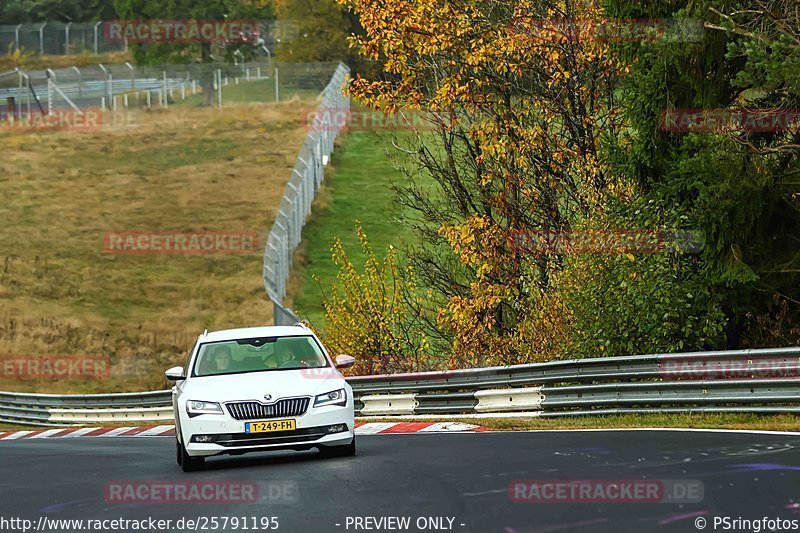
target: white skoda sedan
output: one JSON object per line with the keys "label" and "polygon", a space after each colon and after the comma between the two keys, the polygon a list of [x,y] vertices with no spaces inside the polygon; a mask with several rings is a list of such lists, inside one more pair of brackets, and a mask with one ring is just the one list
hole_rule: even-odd
{"label": "white skoda sedan", "polygon": [[356,452],[354,425],[354,404],[352,390],[337,369],[354,365],[354,358],[340,354],[334,363],[316,336],[304,326],[247,328],[205,333],[199,337],[185,368],[175,367],[166,371],[167,379],[177,382],[173,390],[173,405],[176,428],[177,461],[185,472],[202,468],[206,456],[286,449],[301,450],[316,448],[325,456],[353,456]]}

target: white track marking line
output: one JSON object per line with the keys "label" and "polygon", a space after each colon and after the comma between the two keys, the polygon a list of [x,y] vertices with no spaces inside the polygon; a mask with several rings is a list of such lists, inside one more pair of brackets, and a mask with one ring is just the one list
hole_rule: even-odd
{"label": "white track marking line", "polygon": [[391,423],[373,422],[371,423],[367,423],[357,427],[355,431],[356,435],[368,435],[375,434],[395,426],[398,424],[396,423]]}
{"label": "white track marking line", "polygon": [[27,430],[23,430],[21,431],[17,431],[0,439],[1,440],[15,440],[23,437],[32,433],[34,432],[32,431]]}
{"label": "white track marking line", "polygon": [[462,431],[469,431],[479,427],[477,425],[459,422],[439,422],[422,429],[418,432],[439,432]]}
{"label": "white track marking line", "polygon": [[27,438],[31,439],[35,439],[52,437],[61,432],[68,431],[69,428],[59,428],[57,429],[50,429],[34,435],[31,435]]}
{"label": "white track marking line", "polygon": [[126,432],[137,429],[137,427],[125,427],[115,428],[108,432],[97,436],[99,437],[111,437],[118,436]]}
{"label": "white track marking line", "polygon": [[161,434],[173,429],[174,429],[174,425],[161,425],[163,426],[158,426],[147,430],[132,436],[135,437],[141,437],[160,436]]}
{"label": "white track marking line", "polygon": [[[800,436],[800,432],[772,430],[756,430],[734,429],[672,428],[608,428],[604,429],[594,428],[589,429],[541,429],[514,431],[512,433],[532,433],[555,432],[626,432],[641,431],[672,432],[703,432],[726,433],[760,434],[767,435],[787,435]],[[495,433],[508,433],[505,431],[492,431]]]}
{"label": "white track marking line", "polygon": [[66,434],[60,435],[59,438],[66,438],[79,437],[102,428],[96,427],[91,427],[89,428],[81,428]]}

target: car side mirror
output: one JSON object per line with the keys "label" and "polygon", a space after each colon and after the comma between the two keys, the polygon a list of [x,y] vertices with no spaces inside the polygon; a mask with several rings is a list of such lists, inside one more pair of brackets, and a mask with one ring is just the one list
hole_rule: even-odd
{"label": "car side mirror", "polygon": [[347,368],[353,366],[356,362],[355,358],[349,355],[342,354],[337,356],[335,360],[337,368]]}
{"label": "car side mirror", "polygon": [[186,379],[183,368],[179,366],[176,366],[165,371],[165,375],[169,381],[180,381]]}

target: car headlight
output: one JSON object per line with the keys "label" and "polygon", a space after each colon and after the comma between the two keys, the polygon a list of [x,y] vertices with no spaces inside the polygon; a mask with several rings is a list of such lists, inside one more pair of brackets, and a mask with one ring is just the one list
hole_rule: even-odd
{"label": "car headlight", "polygon": [[341,389],[315,396],[314,407],[334,405],[343,406],[347,404],[347,398],[345,389]]}
{"label": "car headlight", "polygon": [[222,406],[219,403],[202,401],[189,400],[186,404],[187,413],[190,417],[197,416],[204,414],[223,414]]}

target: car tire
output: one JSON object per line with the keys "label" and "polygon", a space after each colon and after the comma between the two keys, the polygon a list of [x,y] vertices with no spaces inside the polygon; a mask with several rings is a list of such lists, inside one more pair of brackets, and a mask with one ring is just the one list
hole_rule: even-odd
{"label": "car tire", "polygon": [[176,437],[176,461],[178,465],[182,465],[182,447],[180,443]]}
{"label": "car tire", "polygon": [[323,446],[319,447],[320,454],[324,457],[342,457],[355,456],[357,452],[356,449],[356,438],[354,436],[350,444],[339,446]]}
{"label": "car tire", "polygon": [[185,448],[182,444],[179,444],[180,452],[180,464],[184,472],[190,472],[200,470],[204,465],[205,461],[205,457],[193,457],[188,454]]}

